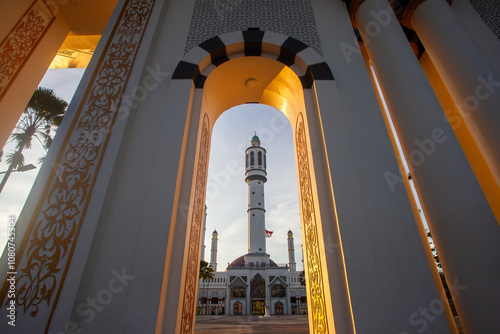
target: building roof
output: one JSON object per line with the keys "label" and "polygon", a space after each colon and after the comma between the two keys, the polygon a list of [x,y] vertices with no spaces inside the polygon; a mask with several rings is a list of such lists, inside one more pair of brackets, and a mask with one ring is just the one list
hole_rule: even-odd
{"label": "building roof", "polygon": [[[230,263],[228,267],[230,268],[245,267],[245,255],[242,255],[234,260],[234,261]],[[278,266],[273,260],[269,259],[270,267],[278,267]]]}

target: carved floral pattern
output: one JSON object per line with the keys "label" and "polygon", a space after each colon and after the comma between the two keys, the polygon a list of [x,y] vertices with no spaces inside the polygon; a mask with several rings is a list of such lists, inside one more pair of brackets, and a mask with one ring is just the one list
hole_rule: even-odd
{"label": "carved floral pattern", "polygon": [[190,230],[188,230],[189,235],[189,239],[186,275],[186,282],[184,290],[183,308],[182,312],[181,333],[191,334],[194,330],[194,313],[196,304],[199,261],[201,232],[204,214],[205,204],[205,194],[208,168],[209,146],[209,124],[208,115],[205,114],[202,127],[196,177],[194,200],[193,207],[194,207]]}
{"label": "carved floral pattern", "polygon": [[322,49],[311,0],[196,0],[194,7],[189,31],[184,52],[186,54],[201,43],[215,36],[236,31],[244,31],[251,27],[257,27],[261,30],[286,35],[303,42],[315,50],[318,54],[322,55]]}
{"label": "carved floral pattern", "polygon": [[310,307],[310,311],[312,315],[312,327],[315,333],[328,333],[327,315],[326,309],[322,270],[319,245],[318,228],[316,221],[312,189],[307,146],[304,123],[302,114],[299,114],[296,132],[296,143],[299,178],[299,182],[301,205],[301,214],[303,222],[303,228],[305,239],[305,254],[307,261],[306,275],[311,303]]}
{"label": "carved floral pattern", "polygon": [[[73,121],[74,128],[67,139],[67,144],[59,153],[51,176],[46,185],[46,196],[42,196],[18,253],[18,276],[16,284],[18,312],[35,316],[43,309],[44,317],[53,312],[65,278],[65,274],[70,262],[77,237],[111,129],[117,114],[124,90],[133,67],[135,57],[139,49],[144,31],[156,0],[129,0],[124,6],[122,13],[118,20],[116,31],[107,47],[103,52],[101,65],[96,70],[95,78]],[[5,295],[8,285],[4,283],[1,298],[5,300]]]}
{"label": "carved floral pattern", "polygon": [[0,97],[2,97],[5,91],[25,62],[33,51],[43,35],[54,19],[54,15],[44,0],[35,1],[0,45]]}

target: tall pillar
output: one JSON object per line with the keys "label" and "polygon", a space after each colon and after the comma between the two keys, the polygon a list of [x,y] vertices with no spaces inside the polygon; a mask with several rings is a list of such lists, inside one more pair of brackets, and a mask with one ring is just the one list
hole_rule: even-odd
{"label": "tall pillar", "polygon": [[212,234],[211,254],[210,265],[214,271],[217,271],[217,253],[218,233],[215,229]]}
{"label": "tall pillar", "polygon": [[500,77],[451,8],[445,0],[413,0],[407,8],[404,15],[404,23],[415,29],[427,52],[449,91],[463,118],[486,160],[495,178],[498,185],[500,185],[500,152],[497,147],[500,142],[500,114],[499,110],[500,102]]}
{"label": "tall pillar", "polygon": [[295,254],[294,247],[294,242],[293,233],[290,229],[287,234],[288,236],[287,240],[288,244],[288,248],[289,264],[290,272],[295,272],[296,270]]}
{"label": "tall pillar", "polygon": [[[444,114],[424,73],[418,62],[394,13],[385,0],[367,0],[350,7],[351,14],[360,30],[370,57],[374,64],[388,106],[406,156],[409,160],[409,167],[427,217],[429,226],[437,247],[445,274],[452,287],[453,298],[466,332],[475,333],[491,332],[496,328],[495,317],[500,311],[497,301],[500,297],[500,288],[497,283],[500,272],[500,228],[457,140],[449,123],[444,121]],[[431,326],[440,326],[433,322]]]}

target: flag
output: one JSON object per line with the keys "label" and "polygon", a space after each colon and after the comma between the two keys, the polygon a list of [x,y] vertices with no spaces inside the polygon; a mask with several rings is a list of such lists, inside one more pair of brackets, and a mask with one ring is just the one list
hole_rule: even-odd
{"label": "flag", "polygon": [[273,232],[274,231],[268,231],[266,228],[265,233],[266,231],[266,237],[268,237],[268,238],[272,236]]}

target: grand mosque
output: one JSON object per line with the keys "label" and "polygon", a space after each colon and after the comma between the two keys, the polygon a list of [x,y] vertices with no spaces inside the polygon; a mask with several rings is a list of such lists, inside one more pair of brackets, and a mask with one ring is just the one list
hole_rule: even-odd
{"label": "grand mosque", "polygon": [[[232,261],[224,271],[217,271],[218,232],[214,229],[211,240],[211,248],[210,265],[214,271],[214,278],[207,280],[199,279],[197,314],[255,315],[264,315],[303,314],[307,313],[307,303],[306,288],[301,283],[300,273],[296,268],[293,231],[288,230],[287,237],[289,264],[284,265],[277,265],[266,252],[266,237],[270,232],[266,230],[265,223],[264,184],[267,180],[266,165],[266,151],[260,144],[259,138],[255,135],[251,141],[251,146],[246,149],[245,168],[245,180],[248,184],[248,253],[238,257]],[[204,260],[204,245],[200,259]]]}

